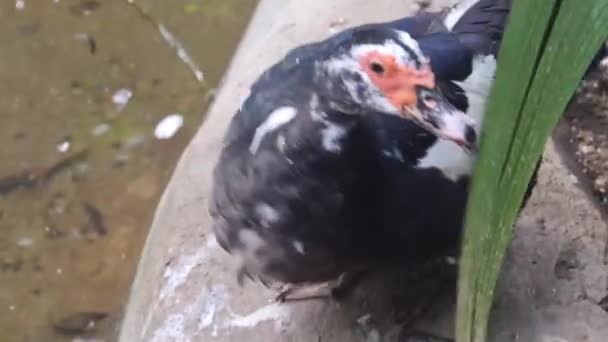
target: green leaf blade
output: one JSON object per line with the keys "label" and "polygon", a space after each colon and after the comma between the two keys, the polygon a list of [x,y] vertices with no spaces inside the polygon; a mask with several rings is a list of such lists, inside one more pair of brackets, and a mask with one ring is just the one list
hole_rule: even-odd
{"label": "green leaf blade", "polygon": [[496,81],[488,106],[480,156],[473,181],[465,222],[466,229],[463,244],[460,266],[456,334],[458,342],[486,342],[487,323],[496,282],[505,251],[511,237],[511,230],[530,178],[548,137],[576,88],[589,62],[608,33],[608,2],[601,0],[587,0],[583,2],[552,0],[538,0],[530,1],[518,0],[514,3],[509,25],[505,34]]}

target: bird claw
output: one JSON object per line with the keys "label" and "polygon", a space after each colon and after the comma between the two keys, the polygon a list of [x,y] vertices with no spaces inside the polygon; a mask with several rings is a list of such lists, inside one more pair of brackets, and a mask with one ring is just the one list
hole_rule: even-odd
{"label": "bird claw", "polygon": [[275,297],[274,302],[282,303],[288,300],[303,300],[324,298],[343,299],[349,291],[357,284],[366,273],[365,271],[360,271],[362,272],[345,273],[338,278],[337,281],[331,281],[315,284],[298,285],[294,284],[286,284],[279,287],[278,290],[279,294]]}
{"label": "bird claw", "polygon": [[282,286],[279,290],[279,294],[274,298],[274,302],[280,303],[284,303],[286,301],[305,300],[314,299],[327,298],[332,296],[332,286],[327,282],[316,284],[298,285],[290,284]]}
{"label": "bird claw", "polygon": [[278,295],[274,298],[273,302],[278,303],[284,303],[289,293],[293,291],[293,285],[283,285],[279,287],[278,291]]}

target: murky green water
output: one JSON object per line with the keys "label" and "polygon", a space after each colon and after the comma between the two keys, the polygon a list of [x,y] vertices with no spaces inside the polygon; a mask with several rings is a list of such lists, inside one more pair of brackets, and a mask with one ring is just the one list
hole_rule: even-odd
{"label": "murky green water", "polygon": [[[255,0],[139,0],[137,8],[122,0],[0,0],[0,341],[68,341],[83,337],[113,341],[137,262],[157,202],[181,152],[199,125],[209,100],[208,92],[217,84],[255,4]],[[160,120],[173,112],[182,115],[185,123],[172,139],[158,140],[153,132]],[[188,66],[166,40],[175,37],[191,56],[192,66]],[[123,109],[112,100],[120,89],[131,90],[132,96]],[[197,81],[191,67],[201,68],[205,82]],[[168,32],[159,31],[158,23],[164,25]]]}

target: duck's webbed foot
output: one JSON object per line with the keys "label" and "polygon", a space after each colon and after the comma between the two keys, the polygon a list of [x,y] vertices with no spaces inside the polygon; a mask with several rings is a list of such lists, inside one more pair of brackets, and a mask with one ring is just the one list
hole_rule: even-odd
{"label": "duck's webbed foot", "polygon": [[292,301],[299,300],[320,299],[324,298],[328,298],[332,296],[332,288],[329,282],[324,282],[317,284],[307,284],[305,285],[289,284],[282,286],[279,290],[279,294],[275,298],[275,302],[284,302],[288,300]]}
{"label": "duck's webbed foot", "polygon": [[343,298],[356,286],[366,273],[367,272],[347,272],[342,274],[337,280],[314,284],[306,284],[302,285],[296,284],[288,284],[283,286],[279,289],[279,293],[275,299],[276,302],[285,302],[285,301],[317,299],[328,298],[339,299]]}

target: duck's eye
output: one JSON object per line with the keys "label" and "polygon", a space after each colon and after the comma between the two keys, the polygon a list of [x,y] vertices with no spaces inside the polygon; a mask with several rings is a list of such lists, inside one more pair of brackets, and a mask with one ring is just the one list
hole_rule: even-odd
{"label": "duck's eye", "polygon": [[385,71],[384,67],[380,62],[374,61],[370,63],[370,68],[372,71],[378,75],[383,75]]}
{"label": "duck's eye", "polygon": [[423,97],[423,101],[428,102],[434,101],[435,99],[432,95],[428,94],[424,94]]}

